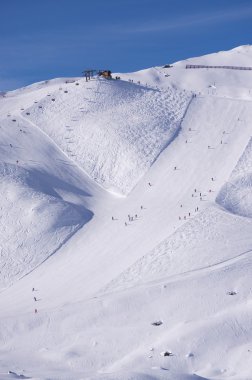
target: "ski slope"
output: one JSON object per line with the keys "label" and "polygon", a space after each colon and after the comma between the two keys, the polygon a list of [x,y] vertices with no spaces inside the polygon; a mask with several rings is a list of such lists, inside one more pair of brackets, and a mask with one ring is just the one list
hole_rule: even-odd
{"label": "ski slope", "polygon": [[156,86],[159,88],[165,88],[169,86],[201,95],[215,95],[225,97],[252,100],[252,94],[251,83],[252,71],[235,70],[221,69],[186,69],[186,65],[194,64],[195,65],[239,66],[250,67],[252,58],[251,45],[243,45],[227,51],[223,51],[198,57],[191,58],[181,61],[173,63],[167,62],[172,67],[155,67],[139,71],[134,73],[120,74],[122,78],[126,80],[130,79],[136,82],[140,82],[149,86]]}
{"label": "ski slope", "polygon": [[188,106],[191,96],[183,92],[175,91],[171,88],[161,92],[157,89],[150,89],[134,84],[117,81],[108,81],[104,79],[97,79],[86,83],[83,77],[78,82],[62,85],[56,91],[52,91],[39,101],[23,111],[22,115],[38,126],[71,158],[93,179],[105,188],[119,194],[128,194],[162,151],[178,132],[182,118]]}
{"label": "ski slope", "polygon": [[[32,128],[20,119],[2,119],[0,123],[1,129],[0,178],[1,188],[0,199],[1,211],[0,228],[1,241],[0,245],[1,255],[1,265],[0,288],[10,285],[14,280],[22,277],[56,251],[76,231],[92,218],[92,213],[86,205],[80,203],[89,196],[88,190],[75,181],[74,174],[74,167],[45,136]],[[50,168],[52,160],[55,164],[53,170]],[[76,198],[81,198],[78,202]],[[72,168],[72,172],[68,169]]]}
{"label": "ski slope", "polygon": [[218,195],[217,202],[219,203],[229,211],[235,214],[252,218],[252,194],[251,190],[252,186],[252,139],[250,139],[248,144],[244,152],[230,176],[229,180],[223,187]]}
{"label": "ski slope", "polygon": [[[252,231],[251,208],[251,140],[252,100],[249,92],[252,87],[251,72],[191,71],[184,68],[187,63],[249,65],[252,54],[252,47],[244,46],[232,50],[175,63],[172,68],[154,68],[135,73],[120,74],[122,81],[107,81],[96,78],[86,83],[83,78],[59,79],[40,83],[8,93],[0,101],[1,164],[0,169],[1,192],[0,199],[1,264],[0,323],[0,379],[25,378],[35,379],[108,380],[207,380],[246,380],[251,378],[252,369],[251,300],[251,269]],[[168,69],[171,73],[170,77],[165,76]]]}

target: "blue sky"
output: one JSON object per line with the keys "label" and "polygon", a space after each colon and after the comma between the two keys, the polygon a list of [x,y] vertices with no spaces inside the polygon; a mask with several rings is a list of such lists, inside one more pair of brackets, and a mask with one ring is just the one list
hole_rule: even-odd
{"label": "blue sky", "polygon": [[115,72],[126,72],[171,62],[194,56],[201,55],[221,50],[227,50],[239,45],[252,43],[252,0],[89,0],[0,0],[0,90],[8,90],[45,79],[64,76],[80,76],[83,69],[89,67],[110,69]]}

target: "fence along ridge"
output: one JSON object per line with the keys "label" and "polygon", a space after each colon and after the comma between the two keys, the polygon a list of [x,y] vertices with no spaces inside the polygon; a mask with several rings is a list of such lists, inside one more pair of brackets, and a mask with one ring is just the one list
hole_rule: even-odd
{"label": "fence along ridge", "polygon": [[186,67],[186,69],[191,69],[204,68],[225,69],[242,70],[252,70],[252,67],[236,66],[230,66],[224,65],[226,66],[217,65],[219,66],[205,65],[199,65],[187,64]]}

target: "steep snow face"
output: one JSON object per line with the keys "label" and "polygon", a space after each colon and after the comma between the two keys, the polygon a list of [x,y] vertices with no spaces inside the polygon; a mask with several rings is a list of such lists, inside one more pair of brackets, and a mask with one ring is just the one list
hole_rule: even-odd
{"label": "steep snow face", "polygon": [[75,169],[48,139],[37,129],[32,128],[20,118],[8,118],[0,120],[0,139],[1,143],[0,160],[0,184],[1,188],[0,197],[0,288],[6,287],[32,270],[61,247],[70,236],[91,219],[93,214],[85,204],[85,199],[88,194],[75,179]]}
{"label": "steep snow face", "polygon": [[80,166],[91,178],[110,191],[122,194],[128,194],[147,171],[163,149],[169,144],[179,130],[181,121],[190,101],[190,96],[184,92],[174,91],[171,87],[163,91],[152,88],[147,88],[134,84],[120,81],[94,80],[87,83],[82,79],[72,84],[66,84],[51,92],[36,104],[23,111],[22,115],[38,126],[52,138],[64,152]]}
{"label": "steep snow face", "polygon": [[0,237],[1,241],[0,248],[0,288],[8,285],[33,269],[53,253],[78,229],[91,218],[92,214],[86,210],[83,214],[70,203],[62,200],[54,190],[53,185],[49,183],[45,175],[37,170],[27,170],[20,168],[15,165],[0,164],[0,182],[1,188],[0,199],[1,215],[0,222],[1,230]]}
{"label": "steep snow face", "polygon": [[239,215],[252,218],[252,140],[251,138],[243,154],[238,162],[229,179],[222,188],[216,200],[221,205],[231,212]]}

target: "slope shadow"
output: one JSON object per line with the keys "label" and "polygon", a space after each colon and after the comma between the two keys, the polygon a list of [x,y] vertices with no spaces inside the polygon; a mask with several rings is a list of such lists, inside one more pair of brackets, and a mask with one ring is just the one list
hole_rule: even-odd
{"label": "slope shadow", "polygon": [[80,195],[88,197],[91,197],[91,194],[76,186],[68,183],[61,179],[53,175],[46,172],[41,171],[37,169],[27,169],[28,175],[26,179],[27,185],[36,191],[41,192],[48,195],[56,197],[63,200],[63,199],[57,191],[56,189],[67,191],[72,193],[76,195]]}
{"label": "slope shadow", "polygon": [[[91,197],[91,194],[87,192],[80,188],[68,183],[61,179],[51,174],[41,171],[37,169],[27,169],[27,175],[25,179],[26,184],[32,189],[37,192],[42,193],[55,198],[55,203],[58,200],[62,201],[67,207],[63,210],[61,215],[58,219],[54,226],[55,228],[59,228],[63,226],[69,226],[78,223],[81,227],[92,219],[93,215],[94,215],[92,211],[88,209],[83,205],[70,202],[66,200],[59,194],[59,190],[62,190],[71,193],[75,195],[79,195],[87,197]],[[53,198],[51,202],[54,202]]]}

